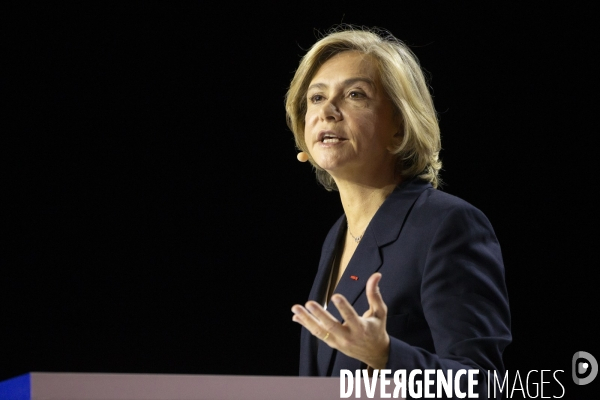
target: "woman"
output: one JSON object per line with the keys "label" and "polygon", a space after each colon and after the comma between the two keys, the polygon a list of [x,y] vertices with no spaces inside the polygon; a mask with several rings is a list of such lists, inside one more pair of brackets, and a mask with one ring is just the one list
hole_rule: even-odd
{"label": "woman", "polygon": [[488,371],[503,372],[502,352],[511,340],[509,310],[500,248],[490,223],[480,211],[464,201],[435,189],[438,184],[440,137],[435,110],[417,59],[404,44],[388,33],[358,30],[341,30],[323,37],[304,56],[295,74],[286,97],[288,125],[294,134],[301,161],[309,160],[326,189],[339,191],[344,213],[326,237],[316,278],[307,303],[293,306],[293,320],[302,325],[300,375],[338,376],[341,369],[439,369],[444,370],[479,369],[479,391],[484,394]]}

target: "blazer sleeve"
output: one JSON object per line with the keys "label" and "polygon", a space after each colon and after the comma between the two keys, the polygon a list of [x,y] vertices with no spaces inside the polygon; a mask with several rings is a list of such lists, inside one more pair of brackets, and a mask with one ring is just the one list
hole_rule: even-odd
{"label": "blazer sleeve", "polygon": [[[454,207],[445,214],[432,238],[423,268],[420,292],[423,312],[432,334],[435,350],[435,354],[409,344],[391,336],[389,360],[386,368],[393,370],[436,369],[456,371],[462,369],[479,369],[477,388],[480,398],[487,398],[487,371],[496,371],[500,374],[504,373],[502,353],[511,340],[509,306],[505,283],[503,263],[499,244],[490,223],[483,213],[467,203]],[[466,391],[466,377],[462,376],[461,387]]]}

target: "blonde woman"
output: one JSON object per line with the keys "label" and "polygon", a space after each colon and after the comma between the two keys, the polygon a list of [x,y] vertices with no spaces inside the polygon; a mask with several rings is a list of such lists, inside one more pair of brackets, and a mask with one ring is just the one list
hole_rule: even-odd
{"label": "blonde woman", "polygon": [[344,213],[331,229],[325,240],[316,277],[307,304],[292,306],[293,320],[302,325],[300,375],[338,376],[341,369],[439,369],[443,370],[478,369],[479,391],[486,394],[487,371],[503,372],[502,352],[511,340],[509,310],[501,251],[492,227],[483,213],[465,201],[438,190],[440,135],[433,103],[417,59],[404,44],[387,32],[344,28],[333,32],[320,39],[301,60],[286,97],[288,125],[294,134],[301,161],[310,161],[325,189],[339,191]]}

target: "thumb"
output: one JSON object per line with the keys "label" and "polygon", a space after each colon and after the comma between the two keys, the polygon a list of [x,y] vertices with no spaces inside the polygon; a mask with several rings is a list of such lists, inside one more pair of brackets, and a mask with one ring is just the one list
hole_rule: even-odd
{"label": "thumb", "polygon": [[369,310],[371,315],[378,318],[385,318],[387,315],[387,307],[382,298],[379,288],[379,283],[382,277],[381,273],[377,272],[370,277],[367,282],[366,287],[366,292],[367,298],[370,308]]}

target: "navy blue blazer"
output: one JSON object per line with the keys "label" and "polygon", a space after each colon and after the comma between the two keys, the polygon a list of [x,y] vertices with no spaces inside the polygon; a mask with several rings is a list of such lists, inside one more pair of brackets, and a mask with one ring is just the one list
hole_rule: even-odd
{"label": "navy blue blazer", "polygon": [[[500,247],[490,223],[483,213],[468,203],[456,197],[435,189],[430,184],[418,178],[401,183],[388,197],[376,213],[366,230],[335,291],[345,296],[360,316],[369,308],[365,290],[366,281],[374,272],[381,271],[380,291],[388,308],[387,329],[391,342],[387,369],[432,369],[453,370],[478,368],[480,382],[492,369],[504,374],[502,352],[511,340],[509,307]],[[302,328],[300,362],[300,376],[339,376],[341,369],[357,370],[366,367],[361,362],[331,348]],[[344,214],[333,226],[325,239],[318,270],[309,298],[320,303],[324,299],[336,247],[344,237],[346,230],[346,220]],[[341,317],[333,302],[329,302],[326,309],[341,322]]]}

